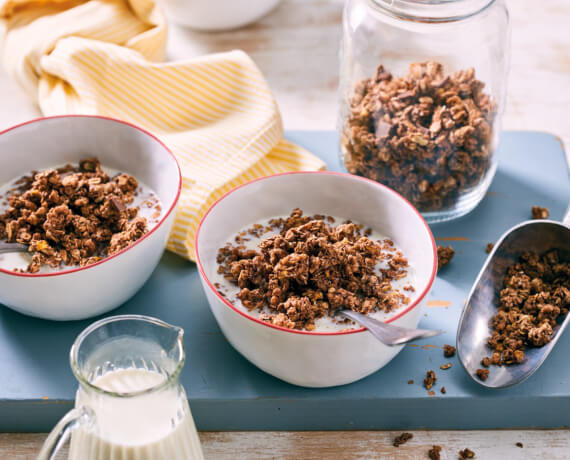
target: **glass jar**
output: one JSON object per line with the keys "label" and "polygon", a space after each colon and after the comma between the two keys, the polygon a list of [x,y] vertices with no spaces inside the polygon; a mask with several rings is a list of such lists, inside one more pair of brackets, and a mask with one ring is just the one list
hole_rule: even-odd
{"label": "glass jar", "polygon": [[375,180],[396,190],[414,204],[429,222],[443,221],[459,217],[474,209],[484,196],[496,171],[497,159],[496,152],[505,97],[510,48],[509,16],[504,0],[347,0],[344,11],[340,77],[340,91],[341,99],[339,121],[341,162],[349,172]]}

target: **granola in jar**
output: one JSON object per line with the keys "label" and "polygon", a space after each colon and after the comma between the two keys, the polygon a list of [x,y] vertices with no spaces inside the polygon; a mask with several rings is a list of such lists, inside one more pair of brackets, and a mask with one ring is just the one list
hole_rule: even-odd
{"label": "granola in jar", "polygon": [[380,64],[374,76],[358,82],[354,88],[341,135],[341,149],[348,172],[375,180],[392,188],[404,196],[423,213],[450,209],[462,195],[483,182],[493,167],[493,127],[497,109],[494,99],[484,90],[484,83],[477,79],[473,67],[451,73],[446,72],[442,64],[434,61],[411,63],[407,75],[395,76]]}
{"label": "granola in jar", "polygon": [[338,125],[341,161],[349,172],[376,180],[396,190],[416,206],[428,223],[441,222],[462,216],[474,209],[484,197],[497,168],[496,148],[506,93],[510,51],[510,22],[506,0],[433,1],[421,0],[346,0],[343,12],[339,81],[340,99]]}

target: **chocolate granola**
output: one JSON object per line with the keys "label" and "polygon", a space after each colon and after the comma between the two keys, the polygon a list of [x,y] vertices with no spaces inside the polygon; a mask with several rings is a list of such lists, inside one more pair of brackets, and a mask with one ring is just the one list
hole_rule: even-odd
{"label": "chocolate granola", "polygon": [[541,347],[552,340],[557,322],[567,315],[570,307],[570,256],[560,250],[554,249],[540,256],[531,252],[524,253],[518,262],[508,268],[504,281],[504,288],[500,291],[498,312],[494,315],[491,322],[492,334],[488,341],[488,345],[493,351],[492,355],[482,360],[483,366],[523,363],[525,347]]}
{"label": "chocolate granola", "polygon": [[536,206],[532,206],[531,210],[532,218],[533,219],[548,219],[549,215],[549,209],[544,207]]}
{"label": "chocolate granola", "polygon": [[63,264],[85,266],[96,262],[123,249],[147,233],[147,220],[137,216],[139,209],[127,206],[132,203],[138,186],[137,179],[124,173],[110,178],[101,168],[99,161],[95,157],[81,160],[78,167],[68,165],[62,168],[35,172],[18,180],[14,189],[9,192],[7,198],[9,206],[0,216],[0,239],[27,245],[33,259],[25,271],[36,274],[44,264],[56,269]]}
{"label": "chocolate granola", "polygon": [[404,444],[409,440],[413,438],[413,434],[411,433],[405,432],[395,438],[393,444],[394,447],[399,447],[399,446]]}
{"label": "chocolate granola", "polygon": [[343,130],[341,142],[346,168],[351,173],[370,178],[387,185],[402,194],[421,211],[435,211],[450,208],[462,193],[481,182],[491,167],[493,124],[497,110],[494,100],[483,91],[484,83],[476,79],[474,68],[461,70],[453,74],[446,74],[442,65],[434,61],[412,63],[407,76],[395,77],[380,64],[375,76],[361,81],[356,86],[350,102],[349,113]]}
{"label": "chocolate granola", "polygon": [[464,449],[458,452],[459,460],[464,460],[471,459],[475,458],[475,453],[469,449],[467,448]]}
{"label": "chocolate granola", "polygon": [[443,353],[445,357],[452,357],[454,356],[456,352],[456,348],[455,347],[448,344],[445,344],[444,347],[444,353]]}
{"label": "chocolate granola", "polygon": [[437,380],[437,378],[434,371],[430,370],[426,372],[426,377],[423,382],[426,389],[429,390],[431,389]]}
{"label": "chocolate granola", "polygon": [[437,247],[438,267],[438,271],[443,267],[449,263],[455,255],[455,250],[450,246],[446,246],[446,247],[438,245]]}
{"label": "chocolate granola", "polygon": [[489,375],[490,371],[487,369],[481,369],[481,368],[476,370],[476,374],[478,378],[482,381],[486,381]]}
{"label": "chocolate granola", "polygon": [[441,446],[437,445],[433,445],[431,449],[429,449],[428,454],[429,459],[432,460],[440,460],[441,458],[441,450],[442,450]]}
{"label": "chocolate granola", "polygon": [[[259,311],[261,320],[286,328],[315,330],[315,320],[327,315],[332,316],[337,309],[347,309],[366,314],[380,310],[388,312],[408,303],[410,298],[391,286],[391,281],[406,277],[408,263],[401,252],[395,249],[391,240],[373,241],[365,235],[370,232],[349,221],[333,227],[334,219],[323,216],[304,216],[301,210],[295,209],[288,218],[270,220],[270,227],[279,233],[262,239],[257,249],[247,249],[242,240],[248,232],[241,232],[233,243],[229,243],[218,251],[218,272],[241,289],[237,297],[246,309]],[[378,262],[384,262],[387,267],[378,269]],[[259,228],[258,235],[262,235],[265,229]]]}

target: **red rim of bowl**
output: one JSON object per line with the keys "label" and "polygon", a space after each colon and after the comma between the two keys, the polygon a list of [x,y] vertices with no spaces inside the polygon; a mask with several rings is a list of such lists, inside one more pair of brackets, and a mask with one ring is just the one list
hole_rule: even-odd
{"label": "red rim of bowl", "polygon": [[157,141],[172,158],[178,171],[178,188],[175,198],[170,207],[161,220],[147,233],[141,238],[120,251],[97,262],[86,266],[49,273],[20,273],[5,269],[0,268],[0,273],[6,274],[19,277],[36,278],[50,277],[66,275],[89,269],[104,263],[119,256],[137,245],[146,239],[156,231],[164,222],[169,216],[175,208],[180,196],[182,183],[182,177],[180,167],[176,158],[169,148],[163,142],[150,132],[129,122],[105,116],[91,115],[83,115],[75,114],[73,115],[60,115],[36,118],[16,125],[6,129],[0,132],[0,136],[14,130],[27,125],[55,119],[70,118],[81,118],[100,119],[118,123],[128,126],[137,130]]}
{"label": "red rim of bowl", "polygon": [[246,318],[255,322],[271,328],[291,333],[321,336],[352,334],[367,331],[364,327],[357,329],[347,331],[325,332],[305,331],[286,328],[267,323],[246,313],[246,312],[235,306],[220,294],[206,275],[201,261],[198,246],[198,240],[203,223],[211,211],[223,200],[236,191],[253,183],[281,176],[304,174],[320,174],[340,176],[356,180],[366,181],[376,186],[384,189],[397,196],[415,212],[425,227],[431,240],[433,253],[433,262],[432,271],[428,283],[422,292],[414,302],[394,316],[383,322],[390,323],[400,318],[418,306],[427,294],[434,282],[437,271],[437,250],[435,240],[431,230],[419,212],[408,200],[392,189],[384,185],[370,179],[358,176],[340,172],[326,171],[297,171],[276,174],[255,179],[232,189],[221,197],[210,207],[201,220],[196,232],[195,241],[195,250],[197,265],[202,278],[210,289],[225,305]]}

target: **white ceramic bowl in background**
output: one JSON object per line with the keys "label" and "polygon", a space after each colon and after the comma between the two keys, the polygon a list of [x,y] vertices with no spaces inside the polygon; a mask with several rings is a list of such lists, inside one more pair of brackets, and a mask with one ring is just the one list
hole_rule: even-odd
{"label": "white ceramic bowl in background", "polygon": [[164,9],[169,20],[177,24],[199,30],[208,31],[218,31],[234,29],[244,26],[257,20],[276,7],[280,0],[161,0],[160,2]]}
{"label": "white ceramic bowl in background", "polygon": [[299,207],[308,214],[317,213],[351,219],[392,238],[408,259],[415,272],[415,293],[411,304],[396,311],[386,322],[410,328],[417,327],[437,270],[436,246],[431,231],[415,208],[393,190],[370,180],[346,174],[329,172],[299,172],[271,176],[254,181],[232,190],[213,205],[203,219],[196,235],[197,261],[203,287],[212,311],[223,333],[233,347],[254,364],[271,375],[293,384],[309,387],[326,387],[350,383],[365,377],[386,365],[402,348],[383,345],[365,329],[343,332],[309,332],[286,329],[260,321],[229,302],[217,292],[211,281],[217,269],[216,252],[241,229],[265,218],[288,215],[293,208]]}
{"label": "white ceramic bowl in background", "polygon": [[40,170],[69,163],[77,164],[80,159],[91,156],[98,158],[104,167],[114,168],[132,175],[153,189],[162,203],[164,214],[162,218],[145,236],[122,251],[97,263],[84,267],[43,274],[22,274],[0,268],[0,303],[24,314],[52,320],[74,320],[87,318],[104,313],[122,304],[137,292],[147,280],[158,263],[163,252],[172,226],[181,185],[181,175],[176,159],[166,146],[148,132],[127,123],[102,117],[68,116],[42,118],[9,129],[0,133],[0,184],[6,183],[33,170]]}

